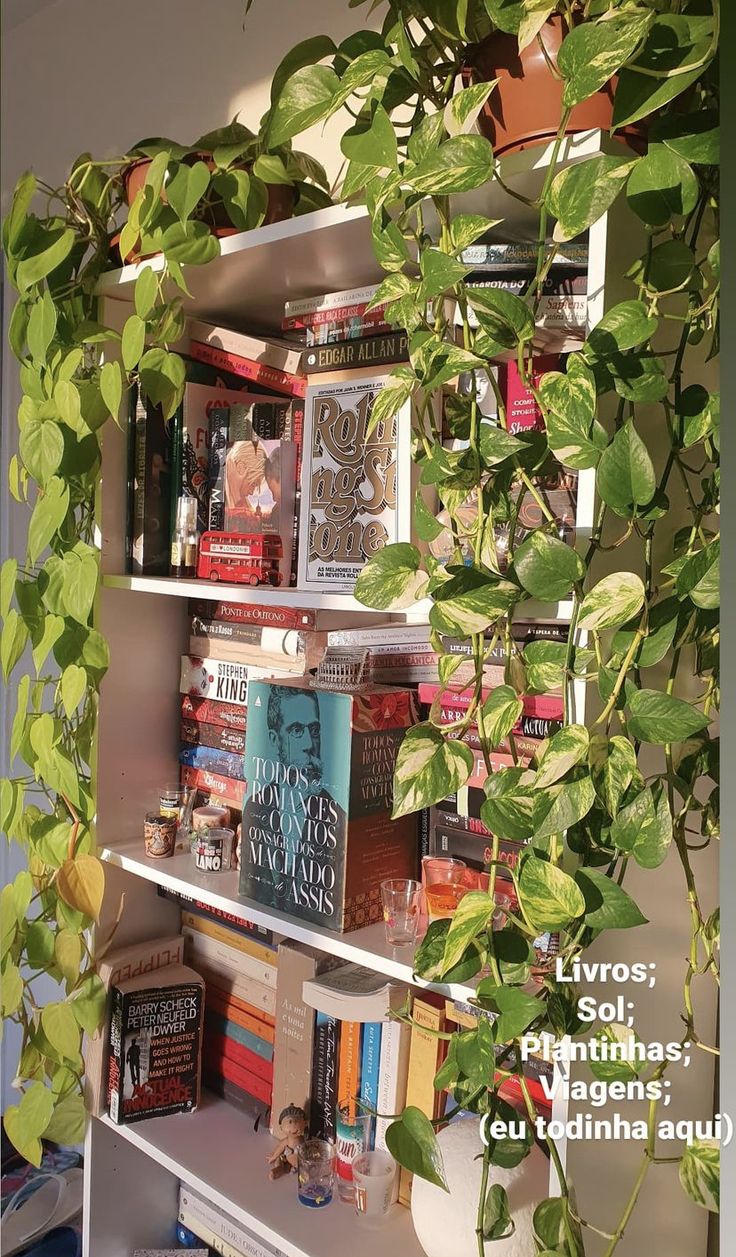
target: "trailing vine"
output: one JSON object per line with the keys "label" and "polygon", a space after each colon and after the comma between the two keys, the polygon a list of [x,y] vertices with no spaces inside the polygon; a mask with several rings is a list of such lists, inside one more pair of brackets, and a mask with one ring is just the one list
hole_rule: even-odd
{"label": "trailing vine", "polygon": [[[574,987],[537,968],[533,942],[546,929],[559,932],[564,973],[604,929],[645,928],[644,916],[625,886],[631,865],[655,871],[667,857],[679,861],[691,940],[682,985],[682,1043],[715,1054],[695,1015],[697,984],[718,981],[718,909],[699,893],[692,856],[718,836],[718,583],[719,417],[717,396],[701,381],[718,348],[717,49],[720,5],[667,0],[384,0],[382,31],[361,30],[339,45],[320,35],[296,47],[279,66],[259,138],[262,152],[281,151],[302,130],[345,108],[343,198],[366,204],[390,319],[410,335],[410,363],[394,369],[372,412],[375,424],[411,398],[421,482],[441,498],[443,524],[418,496],[414,525],[421,545],[390,545],[365,567],[355,591],[366,605],[389,611],[427,596],[442,682],[451,686],[456,657],[445,651],[445,636],[470,640],[476,675],[470,707],[452,727],[435,710],[403,740],[394,784],[396,816],[439,802],[468,780],[474,758],[462,735],[475,723],[487,766],[494,746],[508,738],[515,765],[489,774],[482,817],[494,837],[488,891],[467,894],[451,922],[434,922],[416,956],[417,972],[431,981],[467,980],[488,967],[476,990],[480,1008],[496,1015],[454,1035],[436,1083],[471,1113],[503,1115],[500,1079],[517,1077],[529,1118],[528,1140],[491,1140],[485,1148],[477,1223],[478,1251],[510,1232],[514,1222],[492,1167],[516,1165],[531,1151],[536,1114],[522,1071],[521,1037],[531,1031],[561,1040],[581,1034]],[[3,246],[18,297],[9,338],[20,365],[19,455],[10,462],[11,492],[31,508],[26,563],[2,566],[0,660],[6,682],[30,647],[36,674],[20,676],[11,750],[28,769],[1,784],[0,824],[28,853],[28,866],[2,894],[3,1013],[23,1026],[19,1104],[6,1114],[7,1134],[29,1159],[39,1161],[41,1136],[73,1142],[83,1130],[81,1035],[97,1027],[105,1000],[87,945],[87,929],[99,913],[105,876],[95,853],[92,767],[98,688],[109,658],[91,617],[100,577],[93,527],[102,424],[118,418],[125,388],[139,385],[171,415],[184,387],[184,364],[169,348],[183,332],[184,264],[206,263],[218,245],[196,214],[205,178],[164,140],[130,211],[122,251],[150,243],[163,252],[162,270],[143,269],[115,358],[108,355],[115,335],[97,322],[96,288],[120,214],[124,160],[100,164],[83,155],[60,190],[23,176],[3,228]],[[564,79],[565,107],[547,176],[535,200],[537,267],[525,297],[467,286],[462,252],[495,224],[452,201],[501,177],[489,142],[475,125],[496,84],[466,82],[467,48],[498,29],[528,45],[553,13],[565,23],[567,51],[549,71]],[[565,367],[534,382],[532,365],[537,299],[558,250],[623,200],[645,250],[630,261],[628,298],[609,309]],[[647,1101],[647,1137],[616,1225],[609,1231],[584,1217],[553,1138],[545,1137],[561,1187],[534,1215],[537,1251],[580,1257],[593,1235],[607,1257],[618,1248],[647,1177],[661,1161],[677,1160],[683,1188],[701,1206],[718,1204],[718,1149],[698,1139],[675,1158],[662,1156],[657,1140],[658,1099]],[[645,156],[617,147],[562,169],[557,163],[569,112],[616,75],[614,129],[636,124],[649,130]],[[476,375],[511,356],[544,417],[544,433],[510,433],[500,390],[495,420],[481,414],[475,391],[449,394],[443,418],[453,442],[444,441],[438,399],[461,372]],[[553,466],[595,475],[598,510],[591,536],[574,549],[560,540],[546,495],[546,477]],[[567,722],[530,764],[519,762],[513,732],[525,695],[562,690]],[[533,612],[532,601],[570,604],[569,641],[518,646],[511,626]],[[513,876],[518,905],[500,931],[490,928],[501,839],[526,844]],[[411,1127],[409,1169],[442,1178],[433,1124],[413,1114],[396,1124]],[[649,1067],[631,1058],[589,1066],[597,1078],[663,1082],[669,1063]],[[483,664],[498,641],[504,643],[506,683],[484,696]],[[534,496],[543,522],[525,538],[518,536],[521,492]],[[65,996],[41,1008],[33,988],[42,972],[65,982]],[[444,527],[452,559],[440,565],[429,549]],[[578,718],[577,696],[583,687],[595,713],[586,726]],[[180,194],[163,212],[161,193],[177,176]],[[239,198],[251,187],[238,178],[220,184]],[[598,1040],[616,1040],[620,1027],[601,1027]]]}

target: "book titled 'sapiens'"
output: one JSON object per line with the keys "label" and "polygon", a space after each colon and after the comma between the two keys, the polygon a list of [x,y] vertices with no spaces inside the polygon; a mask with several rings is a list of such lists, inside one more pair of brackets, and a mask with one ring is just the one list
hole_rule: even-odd
{"label": "book titled 'sapiens'", "polygon": [[241,841],[241,894],[300,918],[341,931],[353,930],[381,919],[380,883],[386,879],[416,876],[417,825],[415,815],[392,821],[393,772],[399,745],[414,716],[411,691],[377,686],[356,694],[317,689],[301,677],[250,681],[245,763],[246,792]]}
{"label": "book titled 'sapiens'", "polygon": [[149,1117],[192,1111],[198,1106],[200,1085],[202,1028],[204,1001],[204,982],[194,970],[184,965],[172,965],[158,971],[115,984],[111,990],[110,1055],[108,1082],[108,1109],[111,1120],[118,1125],[136,1122]]}
{"label": "book titled 'sapiens'", "polygon": [[371,428],[372,408],[388,376],[377,376],[368,369],[326,374],[309,383],[305,405],[298,586],[306,590],[351,591],[362,566],[386,544],[411,538],[412,484],[410,402]]}

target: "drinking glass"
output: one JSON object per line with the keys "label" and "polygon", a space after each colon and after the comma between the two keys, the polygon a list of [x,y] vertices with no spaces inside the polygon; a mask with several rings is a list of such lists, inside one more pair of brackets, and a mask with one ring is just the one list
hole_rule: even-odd
{"label": "drinking glass", "polygon": [[378,1221],[383,1219],[391,1208],[397,1164],[387,1152],[375,1150],[363,1152],[354,1159],[353,1166],[354,1200],[356,1211],[365,1221]]}
{"label": "drinking glass", "polygon": [[339,1105],[336,1116],[336,1174],[339,1199],[346,1202],[354,1202],[352,1167],[355,1158],[369,1148],[371,1127],[371,1115],[356,1110],[348,1104]]}
{"label": "drinking glass", "polygon": [[452,857],[438,857],[428,856],[423,858],[422,865],[424,891],[429,919],[433,920],[454,915],[459,902],[469,890],[468,869],[465,861]]}
{"label": "drinking glass", "polygon": [[412,879],[392,879],[381,882],[381,893],[387,942],[394,945],[406,945],[415,943],[419,918],[418,894],[421,888],[419,883]]}
{"label": "drinking glass", "polygon": [[298,1148],[298,1201],[309,1208],[319,1208],[328,1205],[332,1199],[334,1185],[336,1152],[334,1143],[323,1139],[310,1139],[301,1143]]}

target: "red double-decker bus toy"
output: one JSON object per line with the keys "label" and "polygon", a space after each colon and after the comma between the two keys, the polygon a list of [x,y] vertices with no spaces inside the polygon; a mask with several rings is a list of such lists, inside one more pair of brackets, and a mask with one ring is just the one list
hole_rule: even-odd
{"label": "red double-decker bus toy", "polygon": [[278,567],[284,554],[281,539],[277,533],[243,534],[220,531],[206,531],[200,541],[197,574],[199,578],[237,583],[245,583],[255,587],[260,584],[281,585],[283,577]]}

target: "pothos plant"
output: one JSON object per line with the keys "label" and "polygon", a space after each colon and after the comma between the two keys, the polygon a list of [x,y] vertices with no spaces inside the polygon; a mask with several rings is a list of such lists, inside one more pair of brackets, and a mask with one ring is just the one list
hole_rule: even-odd
{"label": "pothos plant", "polygon": [[[719,276],[717,82],[718,0],[385,0],[381,31],[361,30],[339,46],[319,35],[292,49],[277,72],[266,133],[278,143],[346,108],[353,122],[342,136],[343,196],[367,206],[376,259],[385,275],[372,302],[409,333],[409,363],[393,369],[372,410],[373,426],[412,401],[414,457],[424,486],[440,497],[440,519],[417,494],[414,525],[422,545],[389,544],[365,565],[355,595],[372,608],[392,612],[426,596],[441,681],[449,687],[461,657],[446,648],[446,638],[469,640],[476,671],[470,706],[452,725],[444,723],[437,703],[401,744],[394,781],[394,816],[434,805],[466,784],[474,756],[462,736],[475,725],[488,772],[481,815],[492,837],[488,890],[466,894],[452,919],[432,923],[414,961],[419,976],[439,982],[468,980],[483,970],[474,1001],[494,1017],[453,1035],[435,1086],[449,1089],[458,1107],[481,1115],[505,1112],[499,1088],[515,1075],[531,1123],[527,1140],[492,1139],[484,1151],[476,1230],[479,1254],[514,1230],[505,1191],[493,1178],[493,1166],[517,1166],[532,1148],[535,1107],[522,1070],[521,1034],[580,1035],[576,990],[536,968],[534,941],[544,931],[559,932],[563,975],[601,932],[643,926],[646,920],[626,886],[631,866],[655,871],[672,852],[682,869],[682,904],[691,937],[682,983],[682,1044],[717,1052],[696,1022],[694,985],[718,979],[719,909],[700,900],[693,854],[718,836],[718,744],[711,728],[718,704],[719,400],[702,381],[718,349]],[[536,217],[536,269],[523,298],[496,287],[472,287],[463,251],[498,224],[453,199],[497,181],[513,197],[479,123],[498,82],[468,82],[469,45],[500,32],[529,46],[552,17],[562,22],[563,43],[548,72],[562,80],[562,101],[556,140],[537,198],[518,197]],[[538,301],[560,245],[580,237],[619,200],[628,204],[631,240],[644,243],[626,271],[630,294],[606,312],[563,368],[536,378],[533,367]],[[648,1174],[661,1161],[677,1160],[682,1186],[698,1205],[718,1208],[718,1148],[713,1140],[696,1140],[678,1157],[665,1156],[657,1141],[658,1101],[648,1103],[644,1151],[633,1150],[631,1189],[612,1230],[582,1218],[554,1140],[545,1136],[561,1189],[534,1215],[537,1250],[579,1257],[592,1243],[608,1257],[617,1249]],[[608,84],[613,87],[612,133],[635,124],[649,139],[643,156],[613,142],[597,155],[562,168],[558,159],[572,110]],[[594,472],[598,507],[590,539],[574,548],[563,541],[544,486],[553,467],[564,473]],[[442,1160],[432,1121],[410,1108],[388,1129],[387,1144],[401,1164],[443,1186]],[[532,763],[518,755],[514,735],[526,695],[563,692],[566,726],[542,743]],[[511,356],[544,417],[544,433],[512,433],[491,365]],[[535,613],[530,600],[571,604],[568,643],[518,644],[513,623]],[[502,929],[492,929],[501,840],[524,844],[511,875],[517,902]],[[638,1061],[630,1051],[619,1063],[590,1061],[597,1079],[662,1084],[670,1065]],[[475,386],[441,400],[442,390],[462,372],[474,380],[482,371],[496,390],[497,419],[482,415]],[[505,654],[505,685],[484,693],[483,668],[501,643]],[[536,499],[541,524],[528,535],[519,530],[519,503],[527,493]],[[491,751],[506,739],[515,764],[491,772]],[[585,725],[576,714],[575,687],[585,687],[592,714]],[[629,1038],[626,1027],[598,1026],[599,1040]],[[431,548],[441,534],[449,561],[438,563]],[[618,570],[611,554],[626,543]]]}
{"label": "pothos plant", "polygon": [[[477,673],[471,706],[454,726],[441,725],[436,711],[403,740],[394,784],[396,816],[438,802],[469,778],[473,756],[462,735],[475,723],[485,760],[507,738],[517,766],[489,774],[483,818],[494,836],[487,891],[466,895],[452,921],[433,924],[416,958],[417,971],[430,980],[467,979],[487,967],[476,1001],[496,1018],[452,1036],[437,1086],[450,1089],[463,1110],[504,1113],[498,1079],[516,1075],[531,1119],[535,1111],[521,1068],[519,1036],[526,1031],[579,1034],[574,994],[549,973],[534,984],[534,939],[545,929],[559,932],[561,961],[568,967],[603,930],[641,926],[645,919],[624,884],[632,863],[654,871],[670,853],[681,863],[691,942],[683,979],[683,1038],[712,1053],[697,1031],[692,987],[718,977],[718,913],[699,898],[691,851],[717,837],[717,745],[710,728],[717,704],[718,400],[699,380],[703,359],[717,350],[717,0],[558,0],[384,0],[382,29],[360,31],[339,46],[319,35],[292,50],[277,71],[261,136],[269,151],[339,110],[348,111],[342,196],[366,204],[390,319],[410,332],[410,364],[395,369],[373,408],[374,424],[411,398],[415,419],[414,457],[446,513],[441,524],[418,497],[415,531],[427,545],[449,531],[452,559],[443,566],[412,545],[388,546],[362,573],[356,591],[367,605],[388,610],[427,596],[443,682],[451,683],[454,664],[442,645],[445,635],[470,640]],[[99,573],[92,526],[101,424],[119,412],[124,384],[139,384],[171,414],[183,389],[184,364],[168,347],[181,332],[182,263],[203,261],[184,196],[173,237],[162,237],[163,271],[143,270],[116,359],[101,357],[111,333],[96,322],[95,283],[102,269],[121,167],[82,157],[60,190],[22,178],[3,234],[10,275],[20,294],[9,332],[21,366],[20,449],[10,468],[15,498],[32,503],[26,565],[8,561],[2,571],[2,664],[6,679],[30,643],[37,675],[21,677],[11,747],[29,770],[2,785],[2,827],[28,851],[29,868],[2,892],[4,1011],[24,1026],[19,1104],[5,1116],[9,1135],[34,1160],[41,1136],[75,1139],[82,1128],[80,1034],[98,1024],[103,996],[86,943],[86,928],[99,911],[104,876],[94,853],[90,770],[98,684],[107,662],[106,645],[90,622]],[[451,199],[502,179],[490,145],[474,126],[495,84],[466,84],[467,46],[499,31],[533,41],[553,14],[564,21],[566,50],[549,70],[564,80],[563,113],[548,172],[536,200],[538,265],[525,297],[467,286],[462,251],[495,224]],[[630,298],[610,309],[563,369],[534,382],[531,369],[537,301],[559,245],[584,233],[618,199],[625,199],[647,245],[629,269]],[[617,1225],[610,1231],[582,1219],[554,1140],[547,1138],[561,1190],[536,1212],[537,1250],[579,1257],[594,1231],[608,1257],[620,1242],[647,1175],[659,1161],[655,1101],[648,1108],[648,1137]],[[511,354],[545,417],[544,434],[511,434],[500,394],[496,421],[482,416],[474,393],[450,395],[444,420],[456,446],[443,440],[436,399],[460,373],[478,373]],[[613,127],[646,123],[650,146],[642,158],[621,148],[558,170],[557,161],[570,110],[617,75]],[[551,460],[572,472],[595,468],[599,510],[589,543],[577,550],[562,543],[543,488]],[[492,1166],[518,1164],[532,1147],[529,1139],[491,1141],[485,1151],[477,1220],[478,1251],[510,1232],[514,1222]],[[518,761],[513,732],[525,695],[562,689],[568,722],[528,765]],[[431,1122],[409,1109],[389,1130],[389,1143],[402,1164],[442,1185],[444,1173]],[[568,644],[516,646],[513,621],[529,614],[529,599],[571,602]],[[697,1203],[714,1207],[718,1192],[717,1147],[699,1140],[678,1157],[682,1184]],[[518,904],[501,930],[490,929],[502,839],[525,844],[513,877]],[[151,167],[132,226],[145,230],[172,166],[163,152]],[[482,685],[484,659],[500,641],[506,653],[506,684],[487,696]],[[624,1061],[600,1076],[662,1080],[669,1066]],[[536,496],[543,523],[523,540],[517,535],[521,491]],[[33,986],[42,971],[66,980],[66,997],[39,1008]],[[599,702],[588,728],[575,719],[575,683]],[[626,569],[610,574],[610,552],[625,540]],[[686,500],[686,524],[669,504],[675,488]],[[38,192],[49,198],[41,219],[28,211]]]}
{"label": "pothos plant", "polygon": [[[140,388],[171,417],[182,398],[185,362],[167,347],[184,334],[182,298],[188,291],[181,266],[203,264],[220,253],[210,211],[216,200],[237,229],[259,226],[267,211],[270,185],[290,185],[302,210],[329,203],[324,170],[311,156],[294,153],[290,141],[274,147],[236,121],[186,147],[164,140],[143,141],[122,157],[103,161],[80,155],[61,188],[49,186],[28,171],[19,181],[1,234],[8,275],[19,295],[9,325],[9,344],[18,361],[22,397],[18,412],[18,451],[9,462],[10,491],[17,502],[30,508],[25,558],[5,560],[0,575],[0,663],[6,684],[16,670],[17,704],[10,737],[10,760],[24,767],[0,783],[0,829],[26,851],[27,865],[1,893],[2,1012],[23,1029],[16,1081],[21,1098],[5,1112],[5,1128],[11,1141],[33,1164],[41,1162],[41,1137],[74,1144],[84,1131],[82,1034],[98,1030],[106,998],[94,966],[109,938],[90,951],[90,927],[101,913],[105,869],[95,853],[93,759],[99,685],[109,663],[107,643],[92,622],[99,579],[99,550],[95,540],[95,497],[100,474],[100,431],[107,421],[119,422],[125,392]],[[121,254],[161,252],[160,268],[144,267],[135,285],[134,308],[119,334],[98,322],[97,282],[111,266],[111,241],[117,234]],[[140,158],[150,158],[142,184],[126,209],[126,180]],[[62,985],[59,996],[45,1004],[39,992],[44,974]],[[30,654],[32,672],[18,669]]]}

